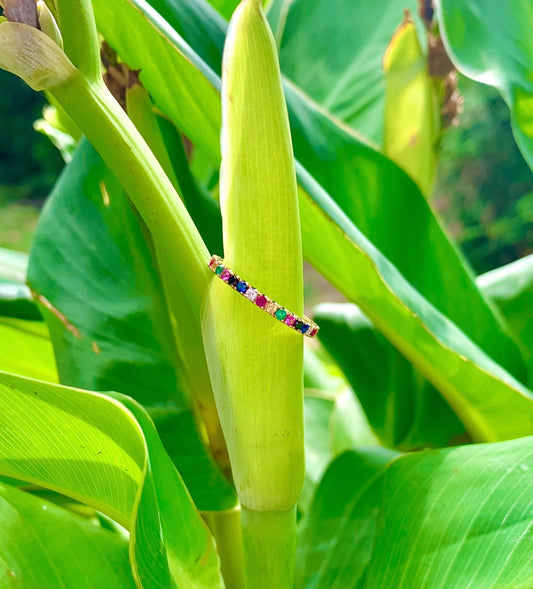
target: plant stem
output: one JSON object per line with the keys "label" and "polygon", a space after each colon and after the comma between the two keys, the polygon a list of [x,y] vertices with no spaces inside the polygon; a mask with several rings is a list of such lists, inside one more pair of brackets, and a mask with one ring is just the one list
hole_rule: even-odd
{"label": "plant stem", "polygon": [[215,539],[221,563],[221,569],[227,589],[243,589],[246,587],[244,566],[244,559],[242,543],[241,520],[241,512],[238,507],[230,511],[203,512],[202,516]]}
{"label": "plant stem", "polygon": [[224,444],[217,415],[204,353],[200,324],[200,306],[212,276],[207,267],[209,253],[185,206],[150,149],[137,130],[101,81],[90,82],[78,73],[62,85],[51,89],[50,93],[71,117],[87,137],[122,184],[151,233],[162,275],[169,306],[179,328],[175,330],[179,350],[184,360],[197,402],[205,422],[210,441],[219,453]]}
{"label": "plant stem", "polygon": [[98,36],[92,7],[91,0],[57,0],[57,13],[65,52],[71,61],[84,76],[93,83],[101,78],[101,69]]}
{"label": "plant stem", "polygon": [[242,526],[244,545],[247,588],[252,589],[292,589],[294,585],[294,566],[296,543],[296,507],[286,511],[269,511],[265,512],[249,510],[242,506]]}

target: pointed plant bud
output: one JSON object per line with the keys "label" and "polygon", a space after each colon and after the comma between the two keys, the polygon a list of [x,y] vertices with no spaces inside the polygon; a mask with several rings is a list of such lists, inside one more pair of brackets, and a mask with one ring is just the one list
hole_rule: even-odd
{"label": "pointed plant bud", "polygon": [[[229,267],[251,285],[296,315],[301,316],[303,309],[302,258],[297,190],[290,132],[275,44],[259,0],[244,0],[235,11],[228,33],[223,62],[222,97],[223,116],[220,197],[223,220],[225,261]],[[242,505],[250,509],[261,511],[289,510],[295,505],[302,488],[304,463],[303,444],[303,336],[243,297],[218,278],[213,278],[208,293],[203,330],[207,357],[219,412],[230,455],[234,478]]]}
{"label": "pointed plant bud", "polygon": [[0,23],[0,67],[15,74],[22,79],[33,89],[37,91],[50,89],[62,84],[77,73],[76,69],[62,50],[51,38],[41,31],[29,25],[16,22],[4,22]]}
{"label": "pointed plant bud", "polygon": [[39,26],[41,30],[53,40],[59,47],[63,48],[63,42],[60,30],[50,10],[43,0],[38,0],[37,5]]}

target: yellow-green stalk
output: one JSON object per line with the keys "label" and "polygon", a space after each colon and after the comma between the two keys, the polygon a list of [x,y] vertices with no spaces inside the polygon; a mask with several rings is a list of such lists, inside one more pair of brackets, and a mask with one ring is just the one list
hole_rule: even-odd
{"label": "yellow-green stalk", "polygon": [[[243,509],[243,533],[248,586],[283,589],[291,586],[295,531],[295,505],[302,488],[304,472],[303,424],[303,337],[251,303],[214,276],[209,288],[203,325],[205,346],[217,405],[228,447],[235,481]],[[222,94],[223,119],[220,193],[223,222],[225,261],[229,267],[256,288],[297,315],[303,312],[302,257],[297,192],[292,147],[275,43],[265,18],[260,0],[244,0],[237,9],[230,23],[223,61]]]}

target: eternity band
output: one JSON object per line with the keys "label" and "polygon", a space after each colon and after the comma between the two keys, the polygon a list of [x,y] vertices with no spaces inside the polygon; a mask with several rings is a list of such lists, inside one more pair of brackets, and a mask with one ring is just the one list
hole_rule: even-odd
{"label": "eternity band", "polygon": [[224,263],[224,260],[218,256],[213,255],[208,265],[211,270],[224,282],[250,301],[276,319],[292,329],[308,337],[312,338],[316,336],[319,330],[319,326],[311,320],[305,316],[301,318],[297,316],[253,287],[239,276],[231,271]]}

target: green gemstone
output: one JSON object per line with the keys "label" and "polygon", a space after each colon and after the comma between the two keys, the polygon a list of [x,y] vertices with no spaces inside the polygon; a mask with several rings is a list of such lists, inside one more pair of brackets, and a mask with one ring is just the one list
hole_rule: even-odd
{"label": "green gemstone", "polygon": [[221,275],[224,269],[224,267],[223,265],[219,265],[216,269],[215,273],[218,275]]}
{"label": "green gemstone", "polygon": [[287,314],[287,311],[284,309],[279,309],[275,312],[275,316],[278,320],[282,321],[286,318]]}

